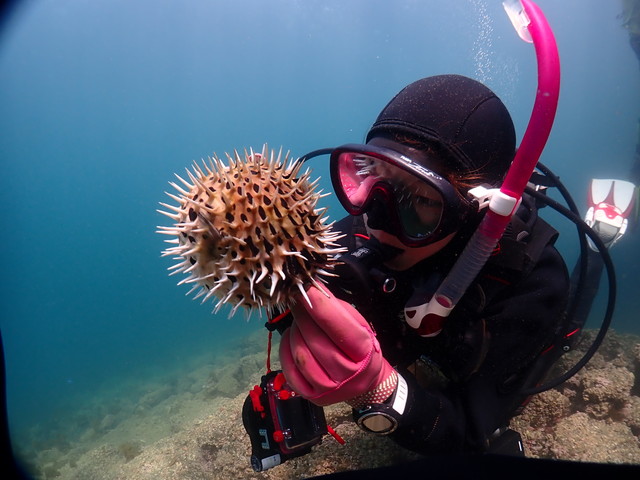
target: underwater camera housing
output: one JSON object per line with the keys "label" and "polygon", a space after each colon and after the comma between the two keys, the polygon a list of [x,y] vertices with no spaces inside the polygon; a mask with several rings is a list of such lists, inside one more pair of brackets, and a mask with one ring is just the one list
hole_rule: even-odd
{"label": "underwater camera housing", "polygon": [[251,465],[255,472],[263,471],[283,463],[289,459],[304,455],[310,452],[313,446],[319,444],[328,430],[323,408],[312,403],[298,395],[288,387],[281,371],[272,371],[263,376],[260,385],[256,385],[250,392],[243,405],[242,416],[244,427],[250,438],[252,448]]}

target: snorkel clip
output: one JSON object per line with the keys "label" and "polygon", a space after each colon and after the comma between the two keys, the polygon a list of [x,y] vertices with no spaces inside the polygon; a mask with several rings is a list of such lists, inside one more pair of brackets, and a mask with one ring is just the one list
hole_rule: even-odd
{"label": "snorkel clip", "polygon": [[481,211],[487,207],[498,215],[507,216],[513,215],[521,203],[521,198],[515,198],[502,192],[497,188],[487,188],[484,186],[479,186],[473,188],[468,191],[468,195],[478,204],[478,211]]}

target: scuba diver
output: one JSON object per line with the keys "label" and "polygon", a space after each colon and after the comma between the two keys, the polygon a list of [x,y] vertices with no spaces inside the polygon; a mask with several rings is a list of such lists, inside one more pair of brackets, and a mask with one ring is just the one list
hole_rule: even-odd
{"label": "scuba diver", "polygon": [[[370,129],[364,145],[350,144],[332,150],[330,162],[331,176],[336,195],[350,215],[335,226],[347,235],[341,242],[348,250],[323,289],[309,287],[307,303],[301,296],[291,310],[293,321],[283,332],[279,355],[285,379],[294,391],[321,407],[344,401],[353,407],[354,421],[368,433],[387,435],[405,448],[424,454],[493,452],[523,454],[519,434],[508,428],[509,420],[527,404],[528,391],[541,383],[560,353],[558,341],[581,329],[590,310],[592,295],[584,303],[585,291],[597,291],[604,262],[590,259],[579,304],[572,316],[567,316],[570,296],[576,296],[577,266],[572,286],[564,261],[553,245],[559,233],[537,215],[537,201],[526,194],[505,232],[479,273],[448,318],[421,314],[420,304],[433,296],[479,226],[483,213],[475,188],[500,186],[516,152],[514,126],[506,107],[492,91],[475,80],[457,75],[426,77],[407,86],[388,103]],[[608,204],[615,190],[618,205],[625,190],[618,181],[595,181],[592,191],[591,225],[607,248],[624,235],[627,219],[610,213],[616,207]],[[626,196],[625,216],[629,214],[634,198]],[[597,195],[610,188],[602,198]]]}
{"label": "scuba diver", "polygon": [[[535,202],[526,196],[504,235],[485,266],[446,321],[439,317],[414,319],[424,298],[431,298],[477,228],[484,212],[470,192],[479,185],[495,187],[501,183],[515,155],[515,131],[510,115],[501,100],[482,83],[456,74],[425,78],[407,86],[383,109],[367,135],[366,145],[346,145],[332,151],[330,169],[336,194],[350,215],[335,227],[348,235],[342,240],[348,251],[323,290],[312,287],[307,292],[311,305],[301,299],[292,309],[293,323],[282,334],[280,358],[284,375],[291,388],[315,404],[324,406],[345,401],[354,408],[355,423],[369,432],[388,435],[404,447],[422,453],[486,451],[528,397],[521,390],[534,385],[547,373],[535,368],[540,354],[551,346],[567,305],[570,289],[567,268],[553,244],[558,233],[537,216]],[[366,283],[359,274],[362,264],[374,270]]]}
{"label": "scuba diver", "polygon": [[[533,20],[527,33],[517,25],[522,16],[509,14],[520,37],[535,44],[539,70],[537,94],[532,116],[520,146],[516,149],[514,124],[503,102],[484,84],[460,75],[441,75],[420,79],[403,88],[383,109],[368,132],[365,144],[350,144],[305,155],[303,159],[329,153],[332,187],[349,216],[336,223],[336,229],[346,234],[339,243],[346,248],[324,286],[309,286],[288,310],[270,320],[266,328],[282,334],[279,351],[282,372],[269,372],[250,394],[243,408],[243,421],[252,443],[252,466],[258,472],[310,451],[324,433],[336,434],[324,422],[322,407],[342,402],[351,405],[355,423],[366,432],[389,437],[405,448],[425,455],[471,453],[524,454],[521,438],[508,424],[534,394],[560,384],[583,367],[601,343],[611,320],[615,287],[613,268],[607,252],[625,233],[635,202],[633,183],[613,180],[593,180],[586,223],[556,176],[538,161],[553,122],[559,88],[559,61],[552,33],[533,2],[522,0]],[[610,296],[603,325],[584,357],[562,376],[549,383],[546,376],[558,358],[574,346],[585,323],[605,266],[609,277]],[[582,254],[571,276],[554,243],[559,233],[537,215],[543,205],[564,211],[543,193],[548,186],[557,186],[569,205],[563,213],[578,225]]]}

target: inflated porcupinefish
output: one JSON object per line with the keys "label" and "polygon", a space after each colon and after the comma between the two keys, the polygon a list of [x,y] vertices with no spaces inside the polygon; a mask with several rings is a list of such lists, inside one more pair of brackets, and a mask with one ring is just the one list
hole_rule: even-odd
{"label": "inflated porcupinefish", "polygon": [[216,156],[187,170],[188,181],[176,175],[180,183],[168,182],[179,194],[166,193],[179,205],[160,204],[168,211],[157,210],[176,222],[171,226],[158,226],[159,233],[175,237],[165,241],[173,245],[162,252],[164,256],[174,256],[178,263],[169,268],[173,274],[181,272],[188,275],[177,284],[194,284],[187,294],[194,292],[204,302],[213,297],[217,300],[214,313],[225,303],[233,305],[230,316],[241,306],[249,311],[265,308],[268,313],[290,307],[294,294],[301,293],[306,298],[305,288],[330,272],[335,255],[343,251],[336,242],[341,236],[326,221],[326,208],[317,209],[317,202],[324,195],[316,191],[318,180],[310,181],[310,170],[300,173],[303,161],[290,159],[289,154],[276,153],[265,145],[261,153],[245,152],[242,156],[236,151],[233,156],[226,154],[226,163]]}

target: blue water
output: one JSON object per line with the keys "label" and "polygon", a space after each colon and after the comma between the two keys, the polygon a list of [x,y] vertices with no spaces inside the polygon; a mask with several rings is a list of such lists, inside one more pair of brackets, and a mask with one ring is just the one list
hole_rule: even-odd
{"label": "blue water", "polygon": [[[3,173],[0,199],[3,209],[1,324],[6,353],[10,423],[16,435],[119,383],[140,382],[187,364],[196,355],[224,349],[228,342],[260,329],[262,321],[211,315],[211,306],[191,301],[165,272],[172,262],[159,256],[164,244],[154,228],[169,221],[155,212],[173,175],[198,159],[238,148],[282,145],[296,156],[314,149],[361,141],[377,113],[400,88],[419,77],[442,73],[459,73],[483,80],[508,104],[520,137],[525,130],[535,91],[535,58],[533,48],[518,39],[498,1],[338,0],[187,0],[35,0],[22,2],[5,24],[0,37],[0,159]],[[557,120],[543,160],[559,174],[582,205],[590,177],[626,177],[636,142],[636,122],[640,112],[640,70],[618,18],[620,3],[600,0],[539,0],[559,40],[564,80]],[[619,301],[614,326],[618,331],[640,333],[636,320],[640,305],[636,277],[640,264],[637,234],[624,239],[613,251],[619,274]],[[559,244],[571,265],[577,253],[570,225],[558,224],[562,234]],[[328,173],[321,159],[312,165],[329,191]],[[325,200],[334,219],[343,213],[332,198]]]}

